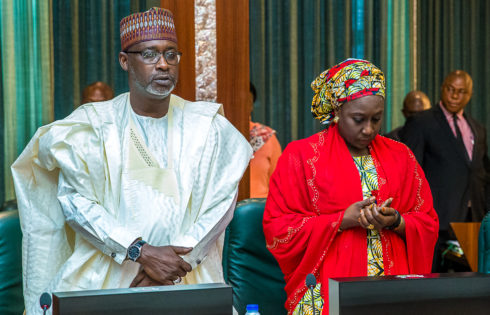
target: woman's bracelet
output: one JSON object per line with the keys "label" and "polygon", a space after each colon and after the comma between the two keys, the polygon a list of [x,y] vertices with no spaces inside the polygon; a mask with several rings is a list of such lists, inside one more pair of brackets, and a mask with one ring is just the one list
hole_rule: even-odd
{"label": "woman's bracelet", "polygon": [[393,230],[395,229],[400,225],[401,221],[401,216],[397,210],[396,211],[395,209],[397,218],[396,220],[392,225],[388,226],[385,227],[385,229],[389,230]]}

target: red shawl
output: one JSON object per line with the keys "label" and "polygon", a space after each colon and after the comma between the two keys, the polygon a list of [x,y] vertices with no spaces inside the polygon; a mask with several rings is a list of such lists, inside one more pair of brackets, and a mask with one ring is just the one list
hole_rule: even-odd
{"label": "red shawl", "polygon": [[[328,277],[367,276],[367,245],[366,230],[360,227],[338,231],[345,209],[353,203],[363,199],[360,176],[344,140],[339,134],[336,124],[328,129],[305,139],[290,143],[284,151],[270,182],[270,190],[265,209],[263,224],[267,246],[278,262],[285,276],[287,298],[286,307],[291,313],[306,291],[305,280],[307,274],[314,273],[318,283],[322,283],[322,295],[324,299],[324,310],[328,311]],[[434,209],[430,188],[423,172],[411,151],[403,144],[378,135],[369,147],[378,175],[378,204],[393,196],[392,207],[398,210],[406,221],[406,241],[393,231],[383,230],[380,234],[383,246],[383,258],[386,275],[430,273],[434,248],[438,235],[438,218]]]}

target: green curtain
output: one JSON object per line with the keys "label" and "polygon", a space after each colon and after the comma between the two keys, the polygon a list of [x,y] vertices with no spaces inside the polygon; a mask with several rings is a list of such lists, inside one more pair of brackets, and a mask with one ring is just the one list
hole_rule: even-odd
{"label": "green curtain", "polygon": [[120,50],[119,23],[122,18],[133,12],[143,11],[153,6],[160,6],[160,0],[15,0],[0,0],[0,117],[2,124],[0,136],[0,204],[15,197],[10,170],[11,165],[22,151],[38,127],[67,116],[80,103],[83,87],[95,81],[105,81],[114,88],[116,95],[128,90],[126,73],[119,68],[118,55]]}
{"label": "green curtain", "polygon": [[120,69],[118,61],[118,54],[120,50],[119,29],[119,21],[130,12],[130,1],[86,0],[73,0],[71,1],[55,1],[53,9],[53,26],[55,68],[55,118],[60,119],[65,117],[73,111],[74,107],[80,105],[82,91],[85,86],[96,81],[103,81],[112,87],[118,93],[127,91],[127,83],[125,73]]}
{"label": "green curtain", "polygon": [[84,87],[96,81],[102,81],[110,85],[114,90],[116,95],[128,91],[127,74],[120,68],[118,57],[120,50],[119,23],[121,19],[131,13],[144,11],[154,6],[160,6],[160,0],[74,0],[69,1],[55,0],[53,6],[53,17],[54,57],[56,61],[54,73],[55,81],[55,118],[60,119],[65,117],[73,111],[74,107],[80,105],[82,92]]}
{"label": "green curtain", "polygon": [[[309,109],[312,97],[310,83],[322,71],[349,57],[363,58],[372,61],[384,71],[387,77],[387,93],[384,132],[404,123],[400,111],[403,98],[411,85],[427,93],[434,103],[439,99],[439,87],[445,75],[455,69],[464,69],[474,78],[474,95],[466,110],[485,125],[490,123],[489,97],[486,93],[487,77],[490,72],[490,24],[486,20],[490,13],[490,3],[484,0],[309,0],[250,0],[250,37],[251,79],[259,93],[253,114],[253,120],[268,124],[278,131],[278,137],[283,146],[292,140],[307,137],[323,128],[313,120]],[[10,167],[39,126],[67,116],[80,101],[81,92],[84,86],[98,80],[108,82],[118,94],[127,90],[127,75],[120,69],[117,57],[119,50],[119,20],[128,14],[161,5],[159,0],[138,1],[134,0],[0,0],[0,119],[3,124],[0,132],[0,201],[14,198]],[[416,72],[409,71],[411,65],[416,65]]]}
{"label": "green curtain", "polygon": [[490,24],[488,20],[490,16],[490,2],[485,0],[434,0],[430,1],[420,1],[417,10],[419,17],[418,21],[419,25],[417,36],[420,41],[418,52],[420,68],[418,72],[418,88],[427,93],[433,104],[440,100],[440,88],[445,76],[453,70],[460,69],[467,71],[473,77],[474,85],[472,98],[465,110],[487,127],[487,146],[490,135],[490,97],[488,93],[490,69]]}
{"label": "green curtain", "polygon": [[[474,81],[474,94],[466,110],[486,126],[490,125],[490,111],[487,105],[490,99],[486,92],[490,70],[490,24],[487,20],[490,15],[490,2],[483,0],[314,0],[307,1],[292,0],[250,0],[250,33],[251,79],[257,90],[257,100],[254,105],[253,120],[264,123],[277,130],[279,140],[283,146],[293,140],[306,137],[322,129],[320,125],[312,119],[310,109],[312,94],[310,84],[320,72],[349,57],[361,58],[372,61],[384,71],[387,79],[387,93],[384,124],[382,132],[386,132],[405,123],[401,110],[404,95],[413,88],[424,91],[434,103],[438,102],[441,84],[445,76],[454,69],[462,69],[470,73]],[[490,139],[490,128],[486,129]]]}
{"label": "green curtain", "polygon": [[410,53],[409,48],[410,34],[409,29],[410,1],[370,0],[333,0],[329,1],[317,0],[304,1],[296,0],[250,0],[250,35],[251,79],[257,90],[257,100],[254,105],[253,120],[269,125],[277,131],[277,136],[283,146],[293,140],[309,136],[323,128],[311,117],[310,106],[313,94],[309,85],[322,71],[350,57],[370,60],[384,71],[387,77],[387,93],[384,130],[389,130],[402,124],[403,120],[400,110],[404,95],[410,90]]}
{"label": "green curtain", "polygon": [[[4,187],[5,177],[5,166],[6,166],[4,154],[5,154],[5,139],[7,134],[5,128],[0,128],[0,189],[0,202],[3,202],[5,199],[5,191]],[[3,46],[0,38],[0,122],[4,123],[4,99],[3,95],[4,95],[3,91],[4,89],[3,80],[3,76],[4,78],[2,66]],[[0,19],[2,19],[0,22],[0,37],[3,38],[3,25],[2,21],[3,21],[1,13],[2,11],[0,6]]]}
{"label": "green curtain", "polygon": [[53,120],[53,73],[52,44],[51,1],[39,0],[12,1],[3,0],[0,3],[0,26],[1,30],[0,45],[2,70],[1,79],[2,138],[1,149],[2,162],[0,184],[1,200],[9,200],[15,198],[11,176],[10,166],[21,152],[38,127]]}

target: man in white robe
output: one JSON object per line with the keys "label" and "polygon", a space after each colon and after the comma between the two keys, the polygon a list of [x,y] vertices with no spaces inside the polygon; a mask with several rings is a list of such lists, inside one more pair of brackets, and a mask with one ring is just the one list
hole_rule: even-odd
{"label": "man in white robe", "polygon": [[[40,312],[39,297],[44,292],[115,288],[134,286],[223,282],[221,262],[222,236],[225,228],[231,219],[239,182],[253,152],[247,141],[220,113],[220,104],[205,102],[189,102],[170,94],[177,81],[180,57],[171,12],[160,8],[153,8],[148,11],[131,15],[121,21],[121,39],[122,51],[119,56],[121,67],[128,72],[130,92],[105,102],[87,104],[74,111],[69,117],[40,128],[12,168],[23,234],[23,273],[25,305],[28,314]],[[128,259],[128,248],[140,245],[135,261]]]}

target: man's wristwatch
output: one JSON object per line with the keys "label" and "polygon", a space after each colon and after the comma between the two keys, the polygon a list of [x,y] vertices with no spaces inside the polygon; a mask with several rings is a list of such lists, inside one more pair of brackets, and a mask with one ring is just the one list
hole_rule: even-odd
{"label": "man's wristwatch", "polygon": [[141,249],[146,242],[144,240],[140,240],[128,247],[127,254],[129,259],[135,262],[136,262],[139,257],[141,256]]}

